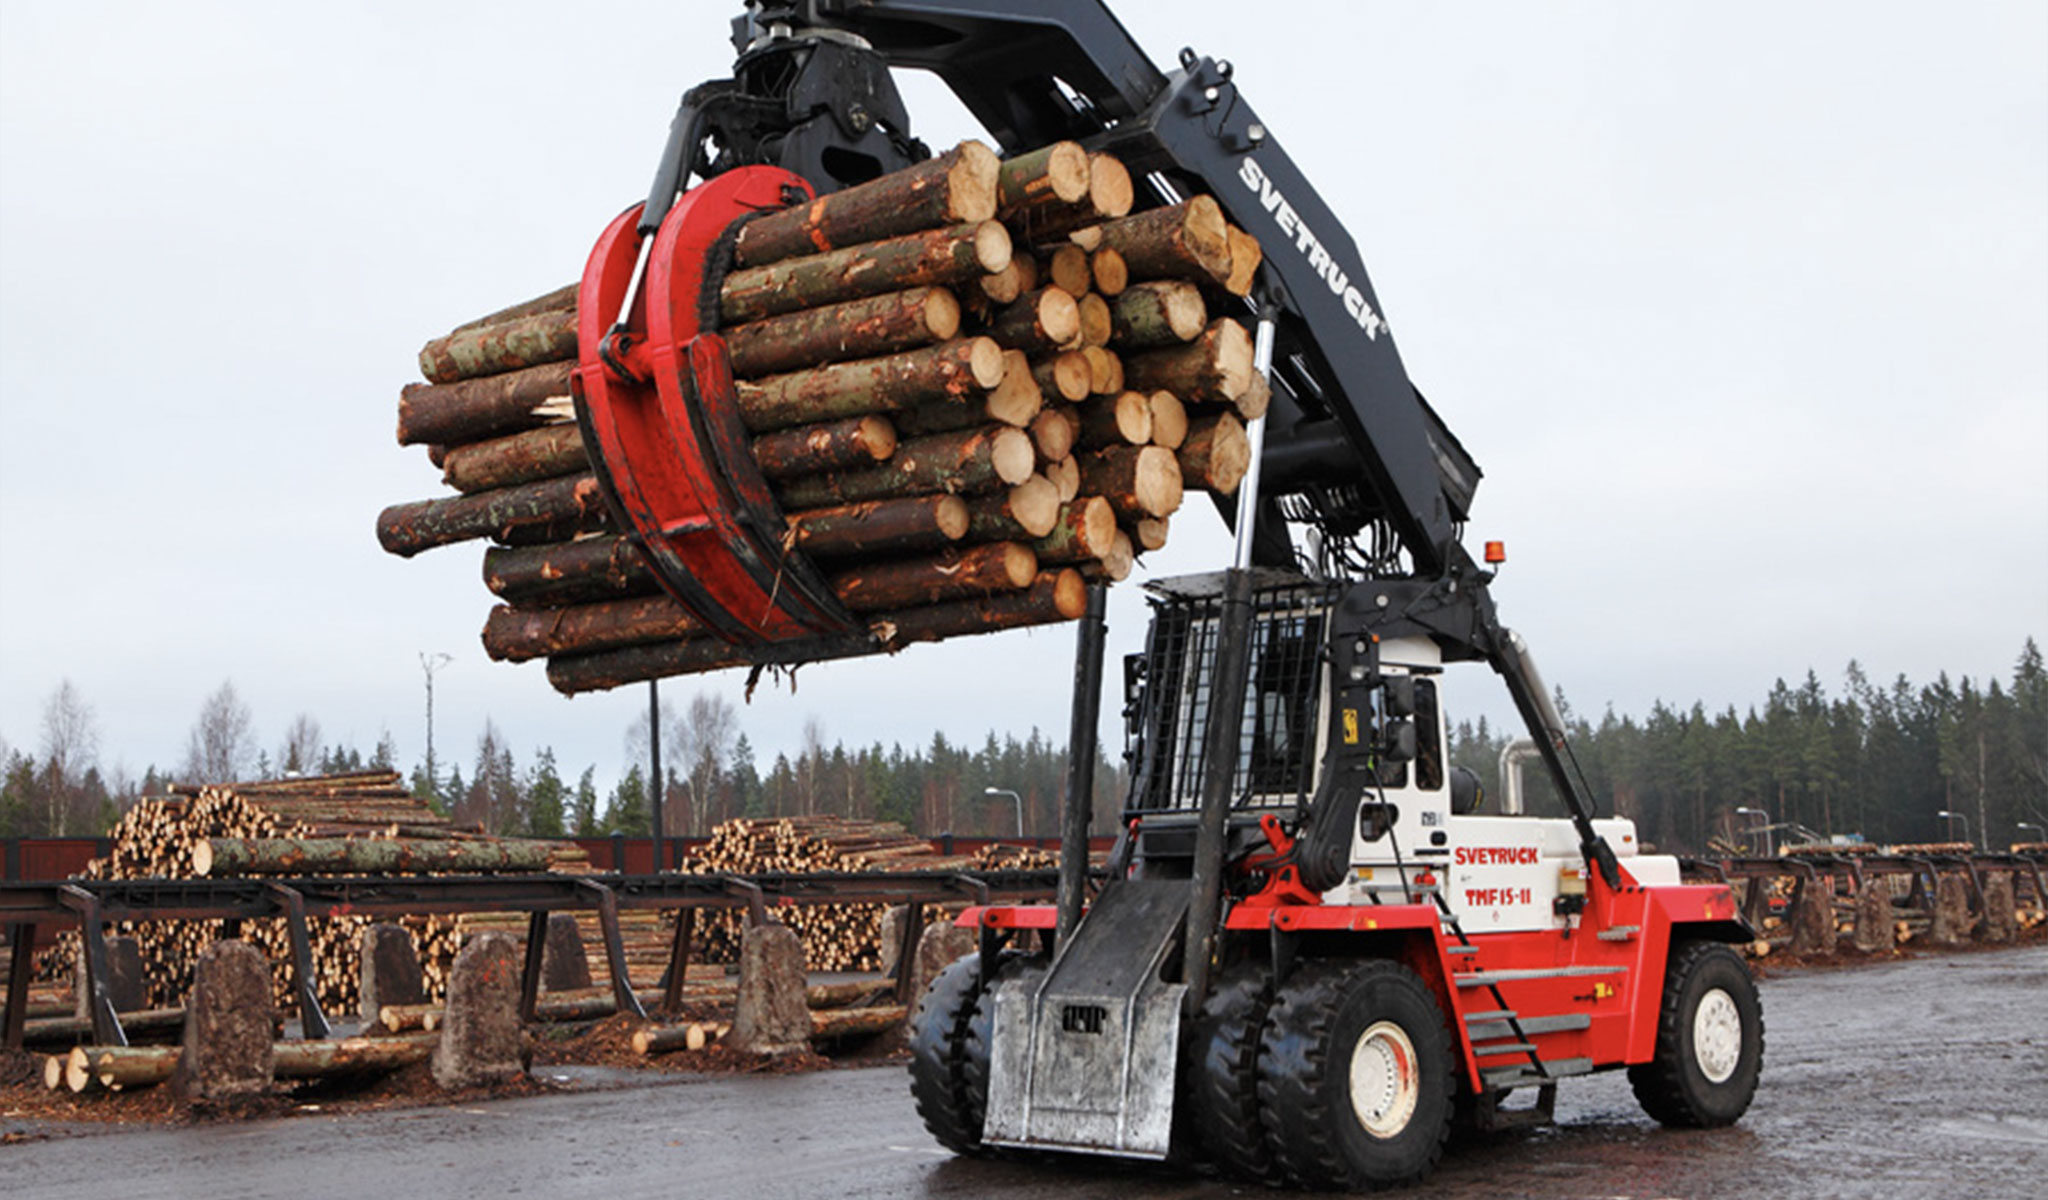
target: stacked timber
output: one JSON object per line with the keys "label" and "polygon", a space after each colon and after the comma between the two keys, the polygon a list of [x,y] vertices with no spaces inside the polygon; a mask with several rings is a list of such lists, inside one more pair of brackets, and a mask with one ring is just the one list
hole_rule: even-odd
{"label": "stacked timber", "polygon": [[[572,844],[496,837],[460,827],[403,788],[396,770],[371,771],[192,787],[174,785],[167,796],[144,798],[110,831],[111,854],[89,862],[85,878],[193,878],[280,875],[366,875],[518,873],[588,870],[587,854]],[[180,1004],[190,986],[193,963],[204,949],[227,934],[225,921],[121,922],[111,932],[138,937],[147,1001],[160,1008]],[[352,1011],[358,1002],[360,938],[368,917],[311,918],[307,923],[318,996],[329,1013]],[[463,934],[457,917],[407,918],[420,945],[427,980],[438,996]],[[254,943],[272,963],[275,998],[282,1008],[291,1004],[293,982],[289,936],[282,919],[244,921],[240,936]],[[38,963],[46,977],[62,977],[76,960],[77,934],[69,933]]]}
{"label": "stacked timber", "polygon": [[[738,819],[720,824],[687,869],[702,873],[808,873],[854,871],[968,871],[982,869],[1033,869],[1053,866],[1057,856],[1025,848],[993,845],[972,854],[945,854],[931,841],[908,832],[899,823],[820,815],[761,820]],[[814,971],[875,971],[881,966],[883,921],[887,904],[832,904],[776,910],[776,918],[796,931],[804,946],[807,966]],[[705,962],[737,962],[744,910],[706,911],[698,925]]]}
{"label": "stacked timber", "polygon": [[[1133,214],[1132,177],[1119,161],[1064,141],[1004,162],[976,141],[925,163],[738,225],[714,305],[732,363],[736,416],[786,527],[785,552],[805,558],[870,637],[835,654],[1074,619],[1084,611],[1087,581],[1124,579],[1140,554],[1162,547],[1188,488],[1231,495],[1250,463],[1244,423],[1262,414],[1271,392],[1254,369],[1251,336],[1227,311],[1243,311],[1260,250],[1207,196]],[[602,495],[568,395],[577,347],[577,294],[572,286],[472,322],[428,343],[419,359],[425,382],[406,386],[399,403],[398,442],[424,446],[455,495],[388,507],[376,523],[381,544],[397,555],[485,537],[484,582],[499,600],[482,629],[486,653],[503,661],[547,660],[550,682],[566,694],[759,662],[715,635],[663,589],[641,547]]]}

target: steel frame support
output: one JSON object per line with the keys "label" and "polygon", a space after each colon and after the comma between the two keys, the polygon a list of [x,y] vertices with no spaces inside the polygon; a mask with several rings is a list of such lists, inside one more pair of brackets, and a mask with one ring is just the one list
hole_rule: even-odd
{"label": "steel frame support", "polygon": [[604,885],[585,879],[578,881],[579,887],[594,898],[599,916],[615,1003],[620,1011],[645,1021],[647,1015],[630,983],[618,916],[618,900],[615,892]]}
{"label": "steel frame support", "polygon": [[1186,1012],[1196,1012],[1206,998],[1221,911],[1223,861],[1228,814],[1231,808],[1252,645],[1252,572],[1245,567],[1234,567],[1225,573],[1220,610],[1217,655],[1203,744],[1203,791],[1192,873],[1193,892],[1187,918],[1183,964]]}
{"label": "steel frame support", "polygon": [[29,988],[33,975],[33,966],[39,927],[33,922],[14,922],[7,925],[10,959],[7,986],[4,1029],[0,1029],[0,1046],[12,1050],[21,1048],[24,1040]]}
{"label": "steel frame support", "polygon": [[268,887],[286,923],[293,961],[295,1001],[300,1015],[302,1039],[325,1039],[331,1034],[331,1027],[319,1005],[303,896],[296,889],[272,882]]}
{"label": "steel frame support", "polygon": [[520,1015],[522,1023],[530,1023],[536,1020],[538,999],[543,973],[547,928],[552,914],[546,910],[536,910],[529,914],[528,929],[521,974]]}
{"label": "steel frame support", "polygon": [[663,1013],[671,1017],[679,1013],[687,980],[690,945],[694,937],[697,908],[684,907],[677,910],[668,963],[662,982],[663,997],[661,1003]]}
{"label": "steel frame support", "polygon": [[1062,946],[1080,918],[1086,899],[1089,824],[1093,803],[1095,762],[1099,751],[1100,704],[1106,643],[1106,587],[1098,583],[1089,585],[1086,611],[1077,629],[1075,674],[1068,747],[1069,761],[1062,819],[1057,900],[1057,940]]}
{"label": "steel frame support", "polygon": [[904,906],[905,915],[899,930],[895,976],[892,989],[896,1003],[907,1005],[914,1001],[913,986],[916,975],[915,967],[918,947],[925,927],[923,904],[913,901]]}
{"label": "steel frame support", "polygon": [[71,885],[60,888],[64,903],[76,913],[80,924],[83,951],[82,956],[86,971],[86,1002],[96,1044],[106,1046],[126,1046],[130,1043],[121,1027],[106,986],[109,970],[104,935],[104,925],[99,898],[87,890]]}

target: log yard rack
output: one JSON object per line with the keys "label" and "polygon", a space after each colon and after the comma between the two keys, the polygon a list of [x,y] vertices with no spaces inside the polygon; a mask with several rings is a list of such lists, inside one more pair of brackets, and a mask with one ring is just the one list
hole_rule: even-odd
{"label": "log yard rack", "polygon": [[1052,898],[1059,878],[1055,870],[1003,870],[982,872],[885,872],[502,876],[350,877],[72,880],[0,883],[0,922],[12,947],[0,1048],[17,1049],[23,1044],[34,953],[42,926],[80,928],[90,1018],[96,1044],[121,1047],[129,1044],[106,988],[108,976],[104,926],[111,922],[279,918],[286,922],[293,953],[294,995],[303,1039],[327,1038],[332,1028],[314,993],[307,920],[314,917],[423,915],[510,911],[530,914],[521,996],[522,1019],[535,1019],[547,917],[557,911],[596,910],[603,935],[610,983],[619,1010],[644,1018],[647,1014],[629,981],[618,917],[621,908],[676,911],[677,925],[661,984],[666,1008],[679,1004],[698,908],[745,908],[753,925],[767,922],[769,908],[846,903],[906,904],[894,984],[899,1004],[909,1002],[916,946],[923,930],[923,904]]}

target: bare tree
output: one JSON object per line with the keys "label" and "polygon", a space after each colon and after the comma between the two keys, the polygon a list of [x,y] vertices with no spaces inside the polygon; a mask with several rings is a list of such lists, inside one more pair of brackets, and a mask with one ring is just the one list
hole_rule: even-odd
{"label": "bare tree", "polygon": [[819,791],[819,779],[825,755],[824,726],[818,717],[811,715],[806,717],[802,730],[802,749],[797,768],[802,810],[805,814],[814,814],[818,811]]}
{"label": "bare tree", "polygon": [[42,746],[47,784],[45,835],[64,836],[68,829],[73,801],[79,795],[85,774],[96,764],[99,740],[93,709],[86,703],[68,677],[61,682],[44,706]]}
{"label": "bare tree", "polygon": [[[671,724],[668,742],[678,761],[684,765],[690,786],[690,801],[706,829],[720,817],[713,809],[712,792],[718,776],[724,767],[738,733],[738,713],[729,700],[711,693],[699,692],[691,700],[685,712]],[[681,821],[670,819],[670,834],[686,833]]]}
{"label": "bare tree", "polygon": [[232,781],[240,777],[255,756],[251,711],[240,697],[229,679],[202,704],[199,716],[189,736],[185,772],[192,783],[212,783]]}
{"label": "bare tree", "polygon": [[286,773],[312,773],[318,771],[322,747],[320,725],[310,714],[303,712],[296,716],[285,732],[285,739],[277,754],[278,767]]}

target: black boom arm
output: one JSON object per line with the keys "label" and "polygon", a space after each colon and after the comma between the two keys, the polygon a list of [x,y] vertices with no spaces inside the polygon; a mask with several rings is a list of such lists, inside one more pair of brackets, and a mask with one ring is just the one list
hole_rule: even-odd
{"label": "black boom arm", "polygon": [[[1117,154],[1141,181],[1141,208],[1205,191],[1266,251],[1249,312],[1276,322],[1269,408],[1260,463],[1262,514],[1284,510],[1317,526],[1327,543],[1384,531],[1362,575],[1402,575],[1401,586],[1417,592],[1407,614],[1459,656],[1488,661],[1504,679],[1572,810],[1590,855],[1613,880],[1613,856],[1591,830],[1591,801],[1562,760],[1562,739],[1527,662],[1495,620],[1487,573],[1474,563],[1459,539],[1481,472],[1410,381],[1359,253],[1348,232],[1236,87],[1230,63],[1183,50],[1176,71],[1160,72],[1100,0],[748,0],[748,12],[733,23],[742,65],[779,45],[848,38],[891,65],[937,73],[1008,154],[1067,138]],[[1267,559],[1292,556],[1284,537],[1260,541]]]}

